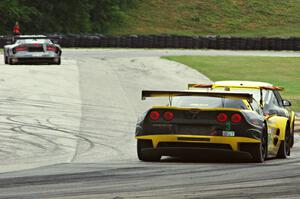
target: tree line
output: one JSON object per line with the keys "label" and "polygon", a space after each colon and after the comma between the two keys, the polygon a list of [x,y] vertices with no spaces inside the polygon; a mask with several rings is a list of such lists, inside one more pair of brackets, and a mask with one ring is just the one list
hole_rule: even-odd
{"label": "tree line", "polygon": [[51,33],[106,33],[111,27],[122,25],[125,19],[125,11],[136,4],[140,0],[0,0],[0,34],[10,34],[16,21],[18,21],[21,27],[21,31],[26,34]]}

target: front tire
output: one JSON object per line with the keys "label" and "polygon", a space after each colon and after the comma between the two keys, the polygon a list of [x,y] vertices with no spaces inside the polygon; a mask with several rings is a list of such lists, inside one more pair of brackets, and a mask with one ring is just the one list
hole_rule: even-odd
{"label": "front tire", "polygon": [[161,155],[152,151],[145,151],[142,149],[149,148],[153,148],[151,140],[138,140],[137,143],[137,153],[139,160],[147,162],[156,162],[160,161],[161,157]]}

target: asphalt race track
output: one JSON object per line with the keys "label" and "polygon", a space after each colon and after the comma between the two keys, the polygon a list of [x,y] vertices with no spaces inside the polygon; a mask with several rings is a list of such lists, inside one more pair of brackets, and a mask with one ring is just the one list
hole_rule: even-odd
{"label": "asphalt race track", "polygon": [[164,103],[156,100],[141,101],[141,89],[186,89],[187,83],[203,83],[211,81],[197,72],[183,65],[158,58],[163,55],[227,55],[288,56],[300,56],[298,52],[279,52],[231,51],[172,50],[78,49],[63,49],[62,65],[4,65],[2,55],[0,62],[0,109],[0,199],[33,199],[50,198],[73,199],[90,199],[108,198],[112,199],[135,198],[213,198],[300,198],[300,120],[297,121],[296,143],[289,158],[285,160],[271,159],[262,164],[257,164],[217,157],[212,160],[191,160],[166,158],[159,163],[144,163],[137,160],[136,153],[136,144],[134,136],[136,118],[154,103]]}

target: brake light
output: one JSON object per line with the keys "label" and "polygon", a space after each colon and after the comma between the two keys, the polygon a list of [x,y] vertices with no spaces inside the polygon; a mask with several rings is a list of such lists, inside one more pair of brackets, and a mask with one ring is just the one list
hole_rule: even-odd
{"label": "brake light", "polygon": [[17,47],[14,49],[14,53],[15,52],[27,51],[27,47],[21,46]]}
{"label": "brake light", "polygon": [[54,46],[47,46],[46,49],[48,51],[52,51],[53,52],[57,51],[57,48]]}
{"label": "brake light", "polygon": [[236,113],[232,115],[231,118],[231,122],[234,123],[239,123],[240,122],[242,118],[240,114]]}
{"label": "brake light", "polygon": [[164,112],[163,116],[164,120],[169,121],[173,120],[174,116],[174,113],[170,111],[165,111],[167,112]]}
{"label": "brake light", "polygon": [[219,113],[217,116],[217,121],[219,122],[223,122],[227,121],[228,117],[225,113]]}
{"label": "brake light", "polygon": [[151,111],[150,114],[150,119],[153,121],[157,121],[160,117],[160,113],[157,111]]}

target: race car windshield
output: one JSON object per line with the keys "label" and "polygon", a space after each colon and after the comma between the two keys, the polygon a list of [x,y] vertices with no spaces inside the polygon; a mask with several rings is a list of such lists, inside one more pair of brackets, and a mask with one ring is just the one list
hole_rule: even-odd
{"label": "race car windshield", "polygon": [[187,108],[232,108],[243,109],[247,109],[247,108],[242,99],[238,99],[224,98],[217,97],[199,96],[177,96],[172,98],[172,106]]}

